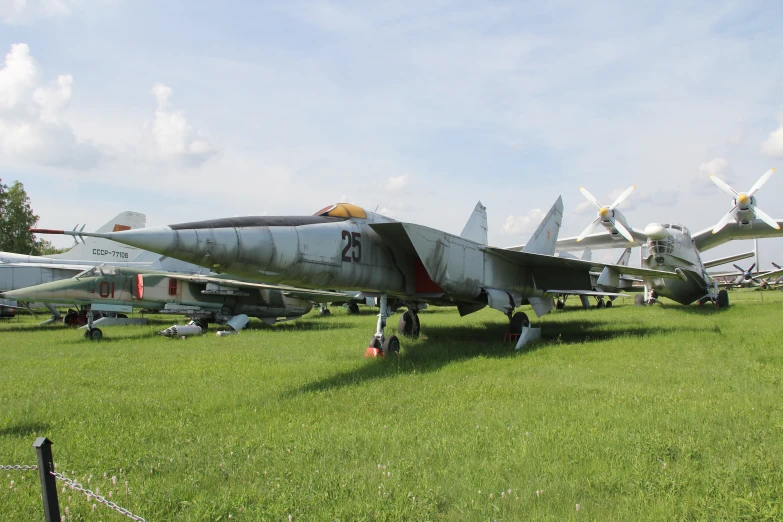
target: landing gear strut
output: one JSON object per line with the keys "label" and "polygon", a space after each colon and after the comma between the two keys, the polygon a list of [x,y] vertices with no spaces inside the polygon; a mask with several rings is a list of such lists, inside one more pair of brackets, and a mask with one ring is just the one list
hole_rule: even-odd
{"label": "landing gear strut", "polygon": [[92,341],[100,341],[102,338],[102,331],[98,328],[93,328],[93,311],[89,310],[86,315],[87,315],[87,328],[85,332],[85,338]]}
{"label": "landing gear strut", "polygon": [[389,314],[387,303],[387,294],[381,294],[379,301],[379,310],[376,332],[370,340],[369,345],[365,353],[365,357],[372,357],[385,356],[399,352],[400,348],[400,343],[398,338],[394,335],[386,338],[384,331],[386,324],[386,320]]}
{"label": "landing gear strut", "polygon": [[320,304],[319,315],[322,316],[330,316],[331,312],[328,308],[328,307],[327,303],[322,303]]}

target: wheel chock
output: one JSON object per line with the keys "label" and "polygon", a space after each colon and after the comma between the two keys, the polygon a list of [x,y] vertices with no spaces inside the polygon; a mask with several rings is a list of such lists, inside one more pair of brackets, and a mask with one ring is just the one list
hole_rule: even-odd
{"label": "wheel chock", "polygon": [[364,356],[365,358],[384,357],[384,354],[382,350],[378,348],[372,347],[368,347],[365,352]]}
{"label": "wheel chock", "polygon": [[541,340],[541,327],[533,328],[535,327],[524,326],[515,347],[515,351],[520,349],[527,344],[536,340]]}

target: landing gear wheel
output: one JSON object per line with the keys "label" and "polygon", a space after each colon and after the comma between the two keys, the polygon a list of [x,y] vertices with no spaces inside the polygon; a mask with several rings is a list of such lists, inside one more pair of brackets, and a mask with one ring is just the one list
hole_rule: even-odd
{"label": "landing gear wheel", "polygon": [[370,340],[368,346],[369,348],[382,349],[382,344],[381,340],[377,337],[373,336]]}
{"label": "landing gear wheel", "polygon": [[605,302],[605,308],[611,308],[613,306],[613,302],[609,300]]}
{"label": "landing gear wheel", "polygon": [[561,300],[557,300],[556,303],[556,309],[560,310],[564,308],[564,302]]}
{"label": "landing gear wheel", "polygon": [[385,340],[382,344],[382,350],[385,356],[399,353],[400,349],[400,344],[399,339],[393,335],[385,339]]}
{"label": "landing gear wheel", "polygon": [[348,306],[348,310],[349,314],[354,315],[360,314],[359,313],[359,307],[357,303],[349,303]]}
{"label": "landing gear wheel", "polygon": [[327,308],[326,308],[319,310],[319,315],[322,316],[329,316],[331,315],[331,311]]}
{"label": "landing gear wheel", "polygon": [[518,312],[513,315],[508,328],[508,332],[511,334],[522,334],[522,327],[528,327],[530,324],[528,317],[524,312]]}
{"label": "landing gear wheel", "polygon": [[202,329],[202,331],[207,331],[209,326],[209,321],[205,319],[199,319],[194,323]]}
{"label": "landing gear wheel", "polygon": [[116,318],[121,319],[126,319],[129,317],[126,314],[122,313],[118,313],[116,316]]}
{"label": "landing gear wheel", "polygon": [[724,289],[719,291],[717,298],[717,308],[722,309],[729,307],[729,299],[728,292]]}
{"label": "landing gear wheel", "polygon": [[596,304],[596,308],[601,309],[605,308],[606,305],[603,299],[599,299]]}
{"label": "landing gear wheel", "polygon": [[87,329],[85,332],[85,338],[92,341],[100,341],[102,338],[102,331],[98,328],[93,328],[91,329]]}
{"label": "landing gear wheel", "polygon": [[402,314],[398,324],[398,332],[403,336],[415,338],[419,336],[420,326],[418,315],[409,310]]}
{"label": "landing gear wheel", "polygon": [[634,304],[637,306],[644,306],[646,305],[643,294],[636,294],[634,297]]}
{"label": "landing gear wheel", "polygon": [[73,327],[77,326],[78,317],[79,317],[77,312],[71,310],[63,317],[63,322],[66,326]]}

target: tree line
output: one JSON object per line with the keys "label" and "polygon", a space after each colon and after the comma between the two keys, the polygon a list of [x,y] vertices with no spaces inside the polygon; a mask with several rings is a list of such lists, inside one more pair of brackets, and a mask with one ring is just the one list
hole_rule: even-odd
{"label": "tree line", "polygon": [[48,241],[36,238],[30,229],[37,225],[39,218],[34,212],[29,198],[21,182],[15,180],[10,186],[3,184],[0,178],[0,251],[32,255],[47,255],[64,251],[66,249],[57,249]]}

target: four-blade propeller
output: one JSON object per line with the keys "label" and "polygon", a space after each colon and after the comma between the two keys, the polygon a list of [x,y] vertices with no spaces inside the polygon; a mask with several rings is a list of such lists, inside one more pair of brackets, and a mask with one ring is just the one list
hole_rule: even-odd
{"label": "four-blade propeller", "polygon": [[763,184],[767,182],[775,170],[774,168],[764,173],[748,192],[737,192],[727,184],[714,175],[710,175],[710,179],[722,190],[727,194],[731,196],[735,203],[734,207],[716,224],[712,231],[713,235],[717,233],[731,221],[736,220],[738,211],[743,210],[750,210],[756,218],[760,219],[770,226],[779,230],[780,228],[776,221],[756,206],[754,194]]}
{"label": "four-blade propeller", "polygon": [[634,242],[634,238],[623,223],[615,218],[615,214],[614,209],[625,200],[636,187],[635,184],[626,190],[609,206],[604,206],[583,187],[579,187],[581,192],[589,202],[593,203],[598,209],[598,215],[578,237],[576,241],[579,242],[594,231],[602,222],[610,224],[615,229],[628,241]]}

